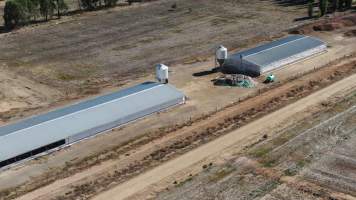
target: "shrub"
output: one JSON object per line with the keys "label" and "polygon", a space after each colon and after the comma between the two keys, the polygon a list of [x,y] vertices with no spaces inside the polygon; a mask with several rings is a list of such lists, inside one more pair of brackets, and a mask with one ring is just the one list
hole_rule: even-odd
{"label": "shrub", "polygon": [[27,4],[31,3],[27,0],[7,0],[4,9],[4,14],[3,19],[4,17],[5,27],[8,29],[12,29],[17,26],[21,24],[25,24],[29,22],[31,15],[28,8],[31,7]]}
{"label": "shrub", "polygon": [[104,0],[105,6],[111,7],[116,5],[116,4],[118,0]]}
{"label": "shrub", "polygon": [[9,0],[5,2],[4,13],[4,17],[3,15],[4,20],[5,28],[12,29],[19,25],[23,25],[28,23],[32,19],[36,20],[36,17],[40,15],[46,20],[53,15],[55,10],[57,9],[57,14],[59,18],[61,12],[66,11],[68,8],[64,1],[65,0]]}
{"label": "shrub", "polygon": [[48,17],[52,16],[56,7],[56,6],[53,0],[39,0],[40,10],[41,15],[45,18],[46,22],[48,19]]}
{"label": "shrub", "polygon": [[314,3],[314,0],[309,0],[308,5],[308,15],[311,19],[313,17],[314,5],[315,1]]}
{"label": "shrub", "polygon": [[320,10],[320,16],[325,16],[323,15],[327,14],[328,9],[328,5],[329,1],[327,0],[320,0],[319,6]]}
{"label": "shrub", "polygon": [[81,5],[83,9],[88,10],[95,10],[98,6],[99,0],[81,0]]}
{"label": "shrub", "polygon": [[68,5],[66,4],[64,0],[56,0],[57,14],[58,18],[60,18],[60,14],[64,12],[68,11]]}

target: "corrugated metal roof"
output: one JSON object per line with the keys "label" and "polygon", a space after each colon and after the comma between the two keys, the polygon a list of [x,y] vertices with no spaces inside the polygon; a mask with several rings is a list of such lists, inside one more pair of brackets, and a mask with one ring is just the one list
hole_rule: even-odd
{"label": "corrugated metal roof", "polygon": [[0,127],[0,136],[6,135],[13,132],[33,126],[51,120],[73,113],[104,103],[110,101],[142,91],[162,84],[158,83],[152,83],[148,84],[142,84],[126,89],[113,93],[102,96],[82,102],[66,107],[43,114],[26,119],[17,123],[11,124],[6,126]]}
{"label": "corrugated metal roof", "polygon": [[243,60],[250,62],[262,67],[268,66],[270,64],[289,57],[310,49],[315,48],[322,45],[326,45],[325,43],[316,38],[308,36],[300,35],[293,35],[286,37],[254,48],[231,55],[228,59],[236,60],[240,60],[242,55]]}
{"label": "corrugated metal roof", "polygon": [[152,83],[142,84],[123,90],[82,102],[66,107],[44,114],[29,118],[19,122],[9,125],[0,127],[0,161],[5,160],[62,139],[77,135],[89,130],[99,130],[108,125],[113,126],[128,122],[127,119],[135,119],[147,114],[155,112],[172,105],[183,102],[184,94],[175,89],[174,87],[168,84]]}
{"label": "corrugated metal roof", "polygon": [[238,53],[236,54],[240,54],[244,57],[246,57],[260,52],[263,51],[273,48],[277,46],[283,45],[289,42],[298,40],[305,37],[306,36],[300,35],[293,35],[277,40],[261,45]]}

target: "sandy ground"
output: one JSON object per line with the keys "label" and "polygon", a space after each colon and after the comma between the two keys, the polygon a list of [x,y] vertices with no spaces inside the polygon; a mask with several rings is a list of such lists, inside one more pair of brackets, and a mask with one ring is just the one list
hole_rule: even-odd
{"label": "sandy ground", "polygon": [[42,84],[37,84],[32,80],[22,76],[16,74],[1,67],[0,72],[0,109],[3,114],[11,110],[22,109],[22,108],[29,109],[36,109],[36,108],[48,106],[48,102],[60,98],[61,92]]}
{"label": "sandy ground", "polygon": [[[116,90],[126,83],[125,87],[148,80],[154,80],[152,75],[142,77],[154,63],[164,61],[171,63],[182,59],[186,64],[172,65],[171,72],[171,82],[189,97],[187,104],[146,118],[124,127],[118,128],[92,139],[86,140],[73,146],[35,160],[22,164],[0,173],[0,190],[11,187],[22,186],[26,188],[31,181],[42,180],[43,176],[51,177],[55,171],[88,157],[100,155],[111,149],[143,135],[154,134],[158,130],[177,125],[214,111],[248,96],[265,87],[262,83],[255,89],[247,89],[213,86],[211,82],[217,75],[193,76],[197,73],[209,71],[213,65],[212,59],[205,56],[200,57],[195,55],[210,53],[215,46],[222,43],[229,47],[242,48],[253,45],[257,41],[266,39],[270,34],[276,33],[302,22],[293,22],[294,19],[305,14],[303,9],[293,7],[281,7],[266,1],[256,1],[257,7],[247,6],[247,0],[232,5],[229,0],[223,7],[225,13],[216,11],[217,4],[222,2],[210,1],[202,2],[183,1],[178,12],[168,12],[167,7],[171,6],[171,1],[160,1],[155,3],[139,5],[133,9],[116,8],[72,17],[36,27],[27,27],[18,31],[0,36],[0,50],[5,53],[0,55],[2,79],[7,89],[1,91],[1,119],[6,122],[48,110],[100,92],[104,93]],[[291,76],[320,67],[331,61],[352,53],[355,49],[355,38],[343,37],[343,30],[327,33],[312,33],[330,43],[329,51],[317,57],[294,64],[276,72],[278,79],[284,80]],[[117,165],[117,162],[106,159],[102,166],[95,166],[88,171],[81,173],[64,170],[58,181],[50,185],[50,192],[62,192],[63,187],[67,188],[69,183],[81,183],[96,173],[101,174],[103,170]],[[193,8],[193,14],[186,13],[187,8]],[[152,56],[150,52],[161,52],[156,56]],[[38,197],[45,193],[39,192],[33,196]],[[135,70],[134,76],[126,74]],[[133,12],[139,12],[143,15],[134,15]],[[64,179],[68,174],[72,176],[68,179]],[[195,34],[202,32],[210,34]],[[274,14],[270,16],[270,9]],[[255,9],[262,7],[266,9]],[[236,16],[230,20],[231,16]]]}
{"label": "sandy ground", "polygon": [[[260,84],[257,89],[250,90],[246,89],[213,86],[210,81],[215,78],[218,74],[212,74],[205,76],[191,76],[195,73],[210,70],[213,63],[210,61],[192,64],[180,65],[172,69],[172,78],[171,82],[184,92],[190,98],[186,105],[174,109],[174,111],[164,112],[158,115],[149,117],[139,121],[134,124],[116,130],[109,134],[103,134],[91,140],[87,140],[39,160],[33,161],[6,171],[0,174],[0,185],[4,188],[20,185],[34,178],[54,169],[59,168],[69,162],[73,162],[89,156],[94,155],[130,140],[137,136],[146,134],[165,125],[169,126],[177,124],[207,113],[212,112],[252,93],[264,86]],[[336,58],[350,54],[354,49],[354,38],[343,38],[342,32],[335,34],[324,33],[316,35],[329,42],[331,47],[328,52],[317,57],[294,64],[276,72],[276,75],[282,80],[293,75],[320,67]],[[91,172],[79,174],[70,180],[74,182],[79,181],[91,174]],[[109,161],[103,164],[110,167],[116,163]],[[137,80],[137,83],[143,80],[152,79],[152,77],[147,77]],[[60,181],[56,187],[60,188],[65,182]],[[94,166],[93,172],[98,172],[104,168],[100,168],[96,171]],[[13,179],[14,175],[18,178]]]}
{"label": "sandy ground", "polygon": [[[192,131],[194,134],[194,129],[198,130],[200,129],[204,129],[215,122],[219,123],[219,118],[223,118],[225,116],[232,116],[237,113],[245,110],[250,108],[251,106],[255,106],[257,108],[256,104],[263,104],[263,102],[267,102],[268,98],[279,95],[274,92],[270,92],[269,95],[264,96],[257,99],[249,101],[238,106],[230,109],[226,110],[220,114],[203,121],[202,121],[200,125],[196,124],[190,128],[186,128],[180,131],[175,134],[171,134],[158,140],[148,144],[141,147],[136,148],[129,152],[130,156],[128,157],[120,157],[114,160],[110,160],[88,169],[69,177],[55,182],[46,187],[40,189],[32,193],[28,196],[23,196],[26,198],[34,197],[38,198],[40,195],[42,199],[47,199],[45,194],[46,194],[50,191],[50,195],[59,194],[63,194],[62,190],[66,188],[70,184],[81,184],[91,180],[94,176],[96,179],[104,174],[109,171],[118,171],[125,168],[129,163],[134,163],[136,159],[142,159],[156,148],[175,139],[175,138],[179,140],[179,136],[180,137],[188,136]],[[285,89],[292,87],[285,84]],[[304,81],[308,82],[309,78]],[[279,89],[280,93],[283,89]],[[338,63],[342,65],[342,62]],[[321,74],[320,77],[324,77]],[[278,89],[276,92],[278,93]],[[96,185],[97,187],[100,185]]]}
{"label": "sandy ground", "polygon": [[269,129],[268,138],[256,144],[252,148],[246,149],[221,165],[215,164],[206,168],[196,176],[186,176],[184,180],[179,180],[175,185],[171,183],[156,199],[164,200],[213,199],[234,199],[295,200],[299,199],[312,200],[330,199],[349,200],[355,200],[356,185],[354,181],[355,167],[354,169],[355,134],[356,90],[348,95],[341,94],[328,104],[323,103],[320,107],[324,107],[324,109],[293,123],[292,125],[282,129]]}
{"label": "sandy ground", "polygon": [[[304,10],[294,6],[284,7],[272,1],[246,1],[200,0],[196,1],[184,0],[179,1],[177,11],[168,11],[175,0],[162,0],[153,2],[137,4],[131,7],[120,7],[66,17],[46,23],[25,27],[10,33],[0,34],[0,67],[32,81],[27,87],[35,88],[39,85],[45,85],[55,93],[60,90],[60,99],[54,96],[48,100],[47,104],[60,103],[68,99],[86,97],[90,95],[104,92],[102,88],[118,87],[144,75],[153,74],[153,65],[162,62],[170,64],[174,63],[193,62],[197,60],[204,60],[206,55],[210,56],[217,45],[223,44],[231,48],[243,48],[257,40],[269,39],[270,35],[275,34],[306,21],[293,21],[305,14]],[[3,96],[14,102],[12,106],[4,109],[5,114],[0,109],[0,116],[3,120],[16,119],[21,109],[21,114],[28,116],[34,112],[26,112],[22,105],[27,103],[22,99]],[[175,65],[177,71],[185,69]]]}
{"label": "sandy ground", "polygon": [[[246,145],[246,141],[253,139],[251,138],[261,137],[265,131],[279,126],[291,117],[306,110],[311,106],[315,106],[336,94],[340,94],[340,92],[350,92],[356,88],[356,75],[353,75],[313,94],[303,99],[285,107],[273,113],[251,123],[237,130],[217,139],[212,142],[191,151],[178,158],[168,162],[156,168],[134,178],[114,188],[95,197],[94,199],[100,200],[115,199],[124,199],[131,197],[130,199],[134,199],[132,195],[142,191],[148,187],[153,185],[168,177],[165,184],[172,183],[175,179],[169,177],[182,171],[189,169],[187,175],[190,173],[189,171],[195,168],[199,168],[214,156],[220,156],[226,154],[229,148],[238,149]],[[142,199],[145,196],[139,196],[135,199]]]}

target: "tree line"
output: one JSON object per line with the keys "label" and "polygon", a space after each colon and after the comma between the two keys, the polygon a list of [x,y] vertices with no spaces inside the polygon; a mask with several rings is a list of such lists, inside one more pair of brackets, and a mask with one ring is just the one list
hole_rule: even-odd
{"label": "tree line", "polygon": [[[4,22],[5,28],[9,30],[14,28],[20,25],[25,25],[31,22],[35,22],[41,20],[47,21],[55,15],[58,19],[62,15],[68,12],[68,6],[64,0],[6,0],[4,11]],[[319,17],[323,16],[328,13],[331,13],[337,11],[343,11],[351,8],[354,0],[308,0],[308,13],[309,17]],[[99,8],[106,7],[111,7],[117,4],[118,0],[77,0],[80,9],[87,10],[95,10]],[[130,6],[132,2],[140,2],[144,0],[127,0]],[[318,8],[318,13],[319,14],[315,15],[315,8]]]}
{"label": "tree line", "polygon": [[[7,0],[5,4],[4,11],[4,24],[5,28],[9,30],[21,25],[25,25],[31,22],[35,22],[41,20],[47,21],[55,16],[55,17],[59,18],[68,11],[68,6],[65,0]],[[110,7],[115,6],[118,0],[78,0],[79,8],[85,10],[95,10],[102,7]],[[129,4],[134,0],[128,0]]]}
{"label": "tree line", "polygon": [[[323,16],[328,13],[332,13],[338,11],[344,11],[352,8],[353,0],[317,0],[319,1],[313,0],[309,0],[308,3],[308,13],[309,17],[320,17]],[[314,8],[317,7],[318,9],[318,15],[316,16],[314,14]]]}
{"label": "tree line", "polygon": [[18,25],[26,24],[32,21],[36,21],[39,17],[43,17],[46,20],[53,16],[56,10],[58,17],[64,11],[69,9],[63,0],[7,0],[5,4],[4,11],[4,22],[6,28],[11,29]]}

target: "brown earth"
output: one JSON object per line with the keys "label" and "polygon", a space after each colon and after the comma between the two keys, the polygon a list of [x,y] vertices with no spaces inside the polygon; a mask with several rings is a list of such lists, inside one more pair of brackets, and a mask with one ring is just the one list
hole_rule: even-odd
{"label": "brown earth", "polygon": [[344,16],[332,17],[333,18],[319,20],[318,22],[312,23],[298,27],[290,31],[290,33],[297,34],[309,34],[313,32],[314,31],[331,31],[347,27],[355,26],[356,24],[356,15],[342,15]]}
{"label": "brown earth", "polygon": [[[190,130],[191,123],[197,119],[197,123],[202,119],[207,120],[207,113],[201,118],[202,110],[215,110],[215,104],[217,110],[230,102],[236,101],[239,98],[244,99],[246,96],[254,94],[265,87],[260,87],[259,85],[257,89],[250,90],[218,88],[220,89],[209,86],[210,80],[214,78],[214,74],[204,77],[198,78],[196,77],[192,78],[190,74],[198,69],[206,70],[210,69],[212,65],[210,59],[204,56],[198,57],[193,56],[186,59],[183,56],[178,59],[183,59],[187,65],[178,65],[173,68],[173,73],[178,81],[173,80],[174,83],[191,97],[194,97],[187,104],[175,112],[168,112],[160,113],[161,117],[155,116],[160,119],[165,119],[160,121],[160,126],[157,125],[157,121],[155,121],[150,118],[138,122],[133,126],[128,126],[131,128],[136,126],[134,134],[127,134],[126,128],[116,130],[112,133],[83,143],[62,151],[52,156],[45,157],[21,167],[10,170],[10,173],[6,172],[1,173],[2,179],[6,181],[10,184],[15,181],[7,179],[14,173],[21,181],[24,177],[32,179],[28,182],[23,181],[22,187],[17,188],[17,190],[11,190],[4,191],[0,196],[4,197],[13,197],[18,195],[45,185],[59,179],[59,182],[55,182],[48,187],[54,186],[55,190],[50,192],[64,198],[72,198],[73,196],[80,195],[85,198],[99,192],[92,189],[93,186],[98,185],[98,190],[102,190],[106,187],[101,187],[101,184],[105,185],[111,183],[110,187],[114,186],[117,182],[117,177],[127,178],[150,167],[155,166],[168,159],[186,151],[193,147],[217,137],[224,132],[219,132],[220,128],[235,122],[241,124],[258,117],[257,110],[251,112],[252,116],[247,115],[240,119],[241,116],[237,116],[238,121],[233,120],[221,121],[217,120],[222,124],[211,123],[212,127],[208,127],[209,130],[204,127],[207,124],[203,124],[204,129],[191,132],[194,127]],[[99,67],[98,72],[106,72],[103,74],[96,74],[93,76],[100,77],[93,82],[92,74],[83,73],[82,69],[70,68],[70,75],[80,74],[85,76],[85,81],[81,78],[68,76],[66,73],[61,73],[58,79],[58,71],[62,69],[57,66],[34,66],[22,65],[22,62],[15,63],[16,66],[5,60],[4,70],[21,77],[28,77],[25,79],[32,81],[30,88],[40,86],[50,88],[55,88],[53,98],[42,98],[42,101],[30,101],[19,109],[14,107],[10,111],[6,110],[4,120],[14,119],[20,116],[17,114],[26,115],[38,112],[39,108],[34,107],[39,103],[42,110],[46,110],[55,106],[51,103],[60,101],[64,104],[69,99],[78,98],[78,93],[82,97],[100,91],[99,87],[104,87],[109,88],[114,85],[121,85],[121,83],[117,83],[115,78],[111,77],[116,69],[110,69],[110,67]],[[177,47],[173,47],[174,51],[165,51],[162,56],[168,56],[177,55],[182,56],[186,52],[210,52],[203,48],[210,45],[216,41],[231,42],[231,46],[240,46],[251,45],[245,40],[254,36],[248,31],[253,31],[249,25],[244,23],[252,23],[248,19],[246,22],[237,20],[230,22],[224,22],[223,28],[229,29],[225,32],[234,31],[234,35],[241,31],[243,33],[239,39],[231,38],[231,34],[221,36],[219,31],[214,32],[211,28],[206,28],[207,24],[204,17],[200,18],[196,18],[186,21],[185,15],[176,15],[183,12],[174,13],[169,13],[167,18],[165,14],[164,4],[157,7],[163,16],[163,20],[173,20],[172,27],[179,27],[179,23],[183,23],[185,27],[187,22],[194,22],[195,26],[190,26],[182,32],[175,33],[179,45],[181,41],[186,40],[201,27],[195,25],[200,24],[204,28],[217,35],[201,36],[200,44],[195,43],[191,43],[191,49],[180,49]],[[328,39],[332,45],[330,52],[310,62],[306,61],[295,65],[289,69],[285,69],[280,72],[276,72],[282,80],[288,80],[294,71],[296,76],[303,72],[314,68],[322,63],[347,55],[354,50],[353,40],[349,39],[344,39],[340,40],[340,34],[332,35],[316,35]],[[306,88],[293,88],[292,91],[281,98],[271,99],[270,104],[272,105],[271,109],[277,109],[273,106],[280,106],[279,102],[288,103],[292,99],[308,94],[309,88],[318,89],[317,81],[323,80],[321,84],[327,84],[338,79],[351,72],[347,70],[343,72],[341,67],[339,71],[327,73],[308,84],[312,85],[316,84],[316,88],[313,86],[306,86]],[[53,33],[56,37],[59,34],[67,34],[67,29],[63,29],[66,33],[59,31],[57,24],[42,25],[36,28],[28,27],[10,34],[1,36],[0,37],[24,40],[25,36],[32,38],[36,34],[40,35],[54,28]],[[76,40],[79,42],[78,49],[76,45],[69,47],[74,49],[72,52],[80,52],[79,48],[81,44],[85,44],[94,45],[94,51],[99,51],[96,49],[102,49],[105,51],[110,51],[106,48],[110,45],[93,42],[86,35],[82,36],[88,40],[80,41],[80,34],[76,34],[72,42]],[[89,23],[100,23],[92,16],[96,13],[90,13],[83,16],[77,16],[69,19],[65,19],[58,24],[62,28],[67,26],[62,24],[69,24],[73,28],[75,23],[88,22],[90,18],[94,20]],[[47,52],[37,51],[32,57],[37,57],[38,61],[52,63],[53,56],[47,55]],[[98,11],[105,16],[111,16],[106,20],[113,22],[112,18],[118,14],[117,12],[122,10],[116,7],[115,9],[107,11]],[[215,5],[215,3],[209,3],[206,8],[199,7],[199,13],[203,16],[211,13],[213,8],[209,7]],[[149,7],[147,10],[152,12],[144,15],[148,15],[153,13],[157,17],[150,4],[143,4],[134,9],[141,9],[145,14],[146,10],[143,8]],[[147,30],[146,28],[150,28],[143,19],[138,24],[144,26],[137,29],[143,31],[140,35],[145,35]],[[26,44],[26,48],[17,47],[13,49],[11,46],[12,53],[4,54],[6,56],[24,51],[28,47]],[[110,43],[115,43],[114,39],[115,31],[110,29],[102,29],[108,31],[108,36],[111,37]],[[143,62],[147,68],[146,61],[150,62],[156,56],[152,56],[153,58],[149,57],[145,57],[145,59],[134,59],[138,62]],[[162,127],[161,123],[168,119],[176,122],[170,122],[170,124],[175,124],[175,126]],[[153,45],[153,49],[161,44],[162,40],[149,42],[146,47]],[[135,43],[134,40],[125,40],[125,38],[132,38],[127,35],[119,40],[123,43]],[[27,85],[20,81],[8,87],[11,88],[18,83],[22,89],[26,89]],[[269,27],[267,25],[266,31],[273,30],[272,26],[284,26],[285,21],[283,24],[274,24]],[[15,97],[11,100],[5,97],[4,100],[14,102],[18,101],[22,102],[23,100]],[[48,199],[47,192],[44,188],[44,193],[39,193],[42,199]],[[251,44],[264,38],[264,36],[257,35],[251,43]],[[28,72],[35,69],[39,75],[34,78],[30,77],[34,74]],[[91,33],[93,37],[97,37],[100,32],[93,29]],[[279,10],[280,7],[273,5],[273,9],[276,9],[276,14],[286,11]],[[138,52],[139,56],[148,51],[153,51],[149,48]],[[59,160],[63,160],[66,164],[64,168],[58,164]],[[30,44],[31,42],[27,40],[27,44],[33,46],[34,49],[38,50],[37,44]],[[24,112],[22,111],[28,109],[28,105],[32,105],[34,110]],[[168,34],[171,30],[168,28],[163,30],[163,35]],[[136,31],[136,24],[126,33],[128,34],[132,31]],[[140,131],[139,127],[143,127],[153,131]],[[92,181],[93,175],[93,170],[96,178],[98,177],[98,182]],[[123,9],[123,13],[129,15],[132,11]],[[67,64],[68,61],[59,57],[60,62]],[[161,142],[162,146],[152,142],[156,139]],[[228,94],[232,91],[243,94],[244,95]],[[269,2],[257,2],[266,5],[272,6]],[[253,20],[261,20],[264,15],[261,15]],[[194,117],[189,120],[189,114],[195,113]],[[63,54],[66,50],[65,44],[61,50]],[[205,38],[214,38],[208,41],[201,41]],[[207,98],[207,90],[213,97]],[[135,138],[135,136],[146,135],[146,137]],[[138,152],[135,151],[142,147],[147,147]],[[74,58],[72,63],[81,62]],[[108,62],[112,60],[107,57],[104,62]],[[90,62],[95,58],[90,57],[87,62]],[[342,60],[338,60],[335,62],[341,62],[340,65],[344,64]],[[266,11],[257,9],[261,14]],[[259,28],[258,24],[254,24],[254,28]],[[149,30],[148,33],[156,33],[153,30]],[[134,173],[128,169],[137,169]],[[278,29],[271,31],[271,33],[278,32]],[[261,113],[269,111],[260,109]],[[128,79],[132,76],[125,76],[124,79]],[[66,197],[60,196],[67,192]],[[177,18],[178,25],[173,19]],[[100,140],[101,140],[101,148],[98,145]],[[181,68],[185,72],[178,72]],[[323,77],[330,77],[324,81]],[[86,53],[88,49],[84,49],[83,52]],[[52,37],[47,32],[48,38]],[[294,7],[290,7],[286,9],[294,9]],[[49,42],[49,45],[53,45],[53,42]],[[10,43],[13,45],[19,45],[16,43]],[[189,69],[195,66],[197,69]],[[200,107],[195,104],[203,104]],[[91,148],[85,148],[85,144]],[[44,78],[43,74],[49,76]],[[143,168],[141,161],[145,164]],[[189,5],[196,3],[189,2]],[[41,44],[43,47],[48,44]],[[239,111],[233,114],[238,115]],[[180,131],[187,128],[187,131]],[[31,196],[24,196],[25,199]],[[254,9],[250,7],[244,9]],[[81,27],[86,31],[86,27]],[[254,31],[254,33],[259,33],[259,31]],[[143,43],[138,40],[138,44]],[[230,10],[228,13],[235,12]],[[19,52],[12,51],[17,49]],[[86,86],[87,79],[89,84]],[[294,10],[297,13],[302,12]],[[197,24],[195,20],[200,21]],[[157,131],[158,127],[162,129]],[[234,26],[237,22],[239,25]],[[262,33],[264,34],[269,35],[269,33]],[[66,87],[72,88],[67,90]],[[43,173],[43,171],[47,172],[48,169],[48,173]],[[261,21],[261,29],[263,29]],[[121,57],[123,61],[126,59]],[[185,115],[181,114],[185,111]],[[196,145],[193,141],[197,141]],[[83,149],[87,151],[85,154]],[[61,179],[67,177],[69,179]],[[100,46],[95,46],[96,43]],[[237,11],[239,9],[233,8]],[[218,17],[214,15],[213,18]],[[75,53],[72,55],[76,57]],[[245,111],[243,108],[241,112]],[[206,136],[204,132],[208,133]],[[77,150],[83,148],[81,151]],[[56,53],[57,50],[52,52]],[[120,23],[124,23],[122,20]],[[6,43],[6,40],[2,41]],[[69,54],[73,53],[69,51]],[[174,59],[169,61],[175,61]],[[142,79],[148,79],[146,77]],[[68,155],[63,157],[67,153]],[[159,20],[155,18],[154,20]],[[42,58],[42,53],[44,54]]]}
{"label": "brown earth", "polygon": [[356,29],[352,29],[354,30],[350,30],[346,32],[345,31],[345,36],[350,37],[356,37]]}
{"label": "brown earth", "polygon": [[[287,80],[274,89],[270,90],[266,93],[225,109],[211,116],[194,121],[189,122],[180,127],[175,127],[164,132],[157,134],[148,135],[141,140],[137,140],[125,146],[121,146],[107,153],[94,158],[91,162],[73,163],[66,171],[72,170],[77,171],[99,163],[104,162],[97,167],[94,167],[79,173],[74,176],[55,183],[22,197],[26,199],[38,198],[39,194],[43,200],[49,197],[45,195],[49,190],[53,196],[53,191],[57,190],[58,194],[63,194],[65,189],[67,195],[59,197],[62,199],[71,199],[80,196],[87,198],[107,187],[108,185],[112,186],[146,169],[157,165],[164,161],[209,141],[239,127],[247,122],[257,118],[276,109],[308,94],[344,76],[354,72],[356,64],[355,61],[342,65],[335,63],[340,63],[340,59],[317,72],[293,81]],[[78,184],[69,188],[64,186],[68,184],[72,185],[73,181]],[[97,174],[94,180],[88,179],[89,175]],[[39,179],[34,181],[39,184],[44,181]],[[51,179],[58,179],[52,173]],[[130,157],[120,157],[126,154]],[[323,77],[329,77],[324,80]],[[49,177],[48,174],[43,177]],[[44,180],[51,180],[47,178]],[[108,159],[109,161],[103,162]]]}
{"label": "brown earth", "polygon": [[[155,133],[156,129],[170,127],[176,124],[184,124],[187,119],[199,117],[222,107],[238,98],[242,98],[251,94],[252,90],[235,89],[221,88],[217,89],[209,84],[215,75],[203,77],[191,77],[194,72],[210,70],[213,64],[211,59],[205,56],[196,56],[208,51],[210,58],[211,53],[208,49],[212,49],[219,43],[228,43],[232,46],[236,44],[239,48],[253,45],[258,41],[269,39],[270,34],[302,22],[294,22],[294,18],[301,16],[303,12],[298,7],[290,6],[285,8],[271,2],[252,2],[260,6],[246,8],[247,1],[220,1],[218,7],[216,1],[193,2],[181,1],[177,12],[167,12],[166,7],[171,5],[171,1],[161,1],[154,4],[138,4],[129,8],[117,8],[67,17],[47,23],[26,27],[10,33],[0,35],[0,46],[3,50],[1,56],[6,60],[1,60],[1,69],[2,79],[5,84],[0,93],[1,99],[1,108],[0,112],[1,124],[11,122],[18,119],[50,110],[79,100],[94,94],[110,92],[122,87],[121,80],[125,79],[124,84],[128,86],[154,78],[150,75],[134,80],[130,77],[120,73],[119,78],[111,79],[112,71],[101,68],[94,78],[86,73],[86,69],[76,64],[84,60],[81,55],[89,50],[78,47],[85,46],[89,43],[97,51],[105,51],[114,52],[107,43],[118,46],[122,45],[133,55],[142,55],[140,66],[148,67],[147,61],[156,57],[145,57],[145,53],[150,52],[157,47],[165,49],[167,41],[170,46],[169,50],[159,54],[166,58],[175,60],[176,56],[192,52],[187,59],[183,59],[185,65],[176,65],[171,68],[174,75],[172,81],[188,95],[193,98],[188,105],[179,109],[178,113],[168,112],[136,122],[134,126],[129,126],[130,131],[126,132],[127,127],[116,130],[111,134],[89,142],[83,142],[75,147],[61,151],[61,156],[54,158],[50,156],[30,162],[26,165],[0,174],[1,189],[23,183],[49,170],[60,168],[67,163],[90,156],[127,142],[148,133]],[[60,67],[51,65],[55,56],[60,54],[75,55],[67,50],[73,48],[77,55],[76,61],[70,61],[65,57],[59,58]],[[140,34],[140,38],[144,38],[148,35],[158,36],[157,32],[166,38],[162,40],[146,41],[137,41],[135,35]],[[125,66],[131,63],[119,53],[115,59],[119,59]],[[281,23],[271,23],[271,27],[265,26],[269,17],[276,21],[281,20]],[[193,13],[185,15],[184,8],[193,8]],[[39,60],[43,65],[32,64],[32,58]],[[197,35],[201,30],[210,32],[210,35]],[[205,91],[210,91],[214,98],[206,98]],[[182,43],[191,45],[189,49],[181,49]],[[103,62],[106,66],[111,60],[108,56]],[[90,57],[88,62],[93,62],[97,58]],[[227,12],[216,12],[217,7]],[[334,51],[338,57],[344,55]],[[63,65],[68,66],[69,70],[63,69]],[[270,15],[269,10],[274,10],[274,14]],[[185,31],[175,31],[176,27]],[[141,50],[141,45],[148,47]],[[281,15],[286,16],[282,22]],[[250,28],[254,34],[247,32]],[[105,42],[99,39],[105,37]],[[282,72],[281,76],[289,73]],[[30,57],[30,61],[23,62]],[[12,180],[13,175],[18,178]],[[254,31],[259,27],[260,31]],[[137,17],[136,13],[142,14]]]}
{"label": "brown earth", "polygon": [[[52,89],[60,95],[47,99],[47,104],[62,102],[67,99],[80,98],[101,92],[103,88],[120,86],[146,74],[153,74],[153,64],[164,62],[170,64],[181,61],[188,62],[199,60],[206,60],[206,54],[210,57],[214,48],[219,44],[223,44],[230,48],[242,48],[257,41],[268,39],[272,35],[304,22],[293,20],[304,15],[304,11],[296,6],[282,6],[272,1],[245,0],[241,1],[227,0],[199,0],[195,1],[185,0],[179,1],[177,11],[168,11],[175,0],[162,0],[148,3],[136,4],[130,7],[120,7],[64,17],[60,20],[54,20],[46,23],[25,27],[18,30],[0,35],[0,68],[20,76],[25,77],[33,82],[29,87],[45,86]],[[5,96],[4,100],[10,100],[19,106],[0,110],[0,116],[6,111],[3,121],[18,117],[18,114],[29,115],[34,112],[26,112],[27,108],[21,98],[17,99]],[[29,102],[34,106],[43,106],[33,102]]]}
{"label": "brown earth", "polygon": [[[229,199],[261,199],[265,200],[316,199],[327,199],[354,200],[356,185],[354,181],[355,170],[354,166],[355,136],[355,112],[356,94],[354,89],[350,95],[339,94],[339,100],[322,103],[323,109],[299,121],[293,121],[293,125],[280,129],[271,129],[267,137],[236,155],[221,164],[210,166],[197,175],[185,177],[180,183],[168,185],[167,190],[162,192],[157,199]],[[242,148],[237,146],[234,148]]]}
{"label": "brown earth", "polygon": [[[163,187],[156,183],[174,174],[181,176],[184,175],[179,171],[185,171],[184,174],[189,174],[187,171],[194,171],[193,169],[201,166],[206,169],[208,165],[202,165],[202,163],[208,163],[209,161],[208,156],[217,156],[218,158],[227,157],[222,154],[228,154],[229,148],[235,149],[234,152],[238,152],[238,149],[248,149],[249,144],[256,144],[256,142],[252,142],[264,137],[264,131],[269,128],[273,130],[275,128],[279,126],[285,126],[280,123],[294,120],[288,117],[293,117],[295,114],[305,112],[305,110],[315,102],[320,102],[328,99],[327,95],[333,93],[333,88],[337,91],[340,89],[349,92],[355,88],[356,80],[354,75],[329,87],[319,91],[305,98],[300,100],[264,117],[252,122],[213,141],[196,149],[192,150],[188,153],[178,158],[163,164],[124,183],[99,195],[93,199],[124,199],[128,198],[133,199],[143,199],[151,191],[151,192],[156,190],[153,188]],[[176,196],[181,200],[184,193],[178,195]],[[145,193],[139,193],[146,189]],[[235,192],[239,192],[239,190],[232,190]],[[235,195],[231,195],[231,197],[236,197]],[[167,179],[164,183],[167,184]]]}

